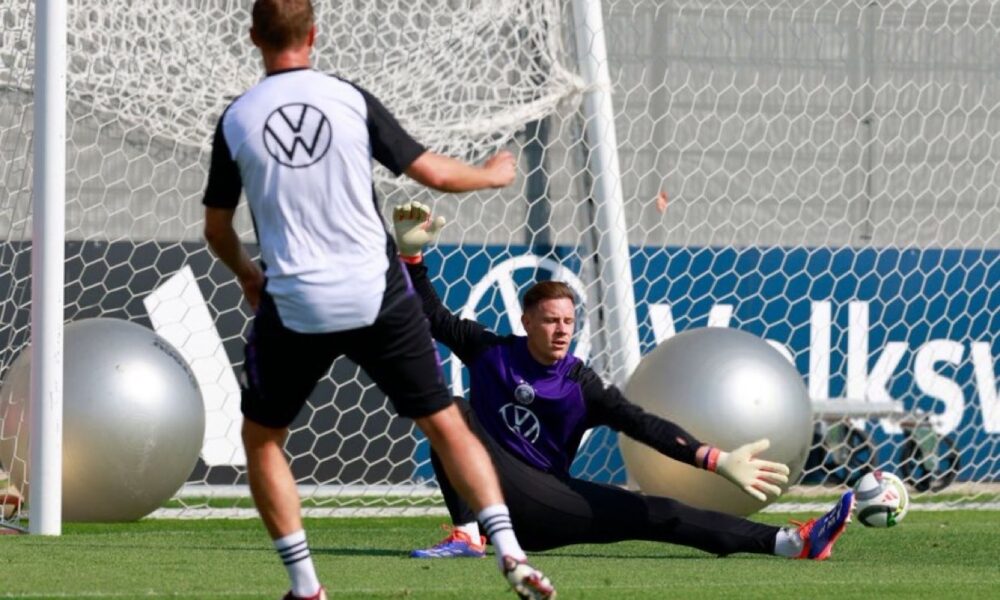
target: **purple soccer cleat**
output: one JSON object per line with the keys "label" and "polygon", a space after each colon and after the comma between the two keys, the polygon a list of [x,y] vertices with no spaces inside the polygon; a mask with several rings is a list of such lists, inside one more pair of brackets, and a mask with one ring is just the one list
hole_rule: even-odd
{"label": "purple soccer cleat", "polygon": [[468,534],[456,528],[452,528],[450,534],[439,543],[429,548],[413,550],[410,554],[411,558],[431,559],[436,558],[485,558],[485,547],[486,539],[481,537],[478,544],[473,541]]}

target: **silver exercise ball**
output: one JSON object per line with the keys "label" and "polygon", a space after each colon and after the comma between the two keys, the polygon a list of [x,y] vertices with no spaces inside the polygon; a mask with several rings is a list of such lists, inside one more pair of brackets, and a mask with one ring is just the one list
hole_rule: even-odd
{"label": "silver exercise ball", "polygon": [[[813,422],[809,395],[800,375],[782,354],[762,339],[746,332],[724,328],[703,328],[683,332],[664,342],[643,358],[627,384],[625,392],[628,398],[648,411],[677,423],[701,441],[728,451],[761,438],[768,438],[772,445],[760,457],[786,464],[790,470],[790,481],[794,482],[802,471],[810,446]],[[758,511],[767,504],[753,498],[721,476],[673,460],[642,444],[621,435],[620,446],[628,472],[644,493],[674,498],[693,506],[744,516]]]}
{"label": "silver exercise ball", "polygon": [[[200,389],[189,366],[174,347],[146,327],[123,320],[100,318],[69,323],[64,329],[64,390],[62,506],[64,521],[129,521],[141,518],[162,505],[181,487],[193,470],[202,446],[205,426],[204,408]],[[30,502],[25,483],[30,478],[28,460],[30,350],[26,348],[8,369],[0,393],[0,463],[9,473],[11,481]]]}

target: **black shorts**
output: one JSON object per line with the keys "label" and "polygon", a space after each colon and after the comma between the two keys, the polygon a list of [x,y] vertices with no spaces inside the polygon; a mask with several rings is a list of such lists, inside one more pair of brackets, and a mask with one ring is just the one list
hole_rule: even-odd
{"label": "black shorts", "polygon": [[419,418],[433,414],[450,405],[453,400],[445,384],[439,358],[421,304],[396,258],[390,264],[383,304],[374,323],[366,327],[330,333],[306,334],[293,331],[283,326],[272,298],[264,292],[245,349],[245,379],[240,407],[246,419],[267,427],[284,428],[292,423],[320,379],[325,376],[334,360],[342,355],[357,363],[389,398],[398,414],[410,418]]}

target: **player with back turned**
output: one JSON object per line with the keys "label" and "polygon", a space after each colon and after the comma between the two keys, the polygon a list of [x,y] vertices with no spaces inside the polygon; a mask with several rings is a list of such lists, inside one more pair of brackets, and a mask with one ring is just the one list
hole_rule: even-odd
{"label": "player with back turned", "polygon": [[[255,505],[287,570],[292,586],[285,598],[326,598],[326,592],[318,580],[303,527],[296,483],[283,449],[288,429],[315,386],[341,354],[359,364],[389,398],[399,415],[413,419],[430,441],[450,479],[475,512],[496,547],[500,569],[521,598],[542,599],[556,597],[549,579],[528,563],[514,533],[495,472],[486,451],[467,426],[448,393],[420,301],[411,288],[379,211],[373,189],[372,160],[377,160],[396,175],[404,174],[429,187],[449,193],[508,186],[515,178],[514,158],[503,152],[477,167],[431,152],[415,141],[374,96],[352,83],[312,70],[310,54],[317,34],[310,0],[255,0],[250,38],[261,54],[266,77],[227,106],[216,129],[205,196],[205,237],[214,252],[235,274],[255,315],[245,350],[245,379],[241,406],[248,478]],[[263,270],[251,260],[232,225],[241,192],[245,193],[259,241]]]}

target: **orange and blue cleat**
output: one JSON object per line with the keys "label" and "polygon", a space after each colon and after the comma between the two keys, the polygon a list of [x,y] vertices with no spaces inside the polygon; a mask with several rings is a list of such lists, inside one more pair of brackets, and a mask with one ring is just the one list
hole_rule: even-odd
{"label": "orange and blue cleat", "polygon": [[848,491],[842,496],[831,510],[819,517],[800,525],[798,532],[804,544],[802,553],[797,557],[801,559],[824,560],[830,557],[834,544],[851,520],[851,515],[854,509],[855,499],[853,491]]}
{"label": "orange and blue cleat", "polygon": [[481,537],[478,544],[474,542],[468,534],[456,528],[452,528],[450,534],[443,540],[430,548],[413,550],[410,554],[410,558],[421,558],[425,559],[438,558],[480,558],[485,557],[485,547],[486,539]]}

